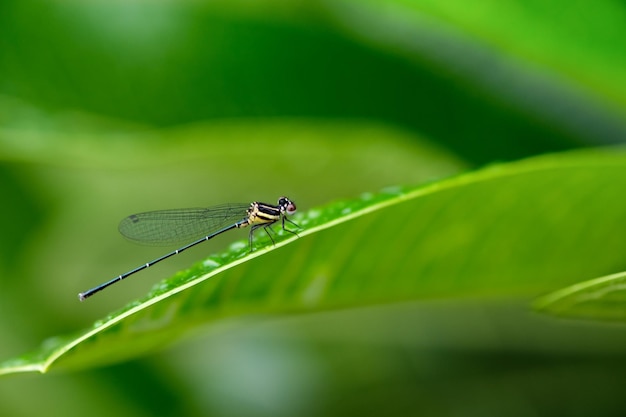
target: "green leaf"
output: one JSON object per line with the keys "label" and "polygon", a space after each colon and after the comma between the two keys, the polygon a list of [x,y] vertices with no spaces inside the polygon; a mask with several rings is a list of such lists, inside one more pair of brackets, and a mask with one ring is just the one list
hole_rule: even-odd
{"label": "green leaf", "polygon": [[626,234],[615,232],[616,225],[626,224],[626,201],[615,200],[626,179],[626,153],[614,150],[551,155],[490,167],[446,180],[415,187],[398,187],[313,209],[293,218],[302,228],[299,238],[279,232],[275,246],[263,246],[263,240],[258,241],[259,249],[249,255],[244,241],[233,244],[228,251],[213,256],[157,285],[147,296],[98,321],[89,329],[72,337],[51,339],[36,353],[5,363],[0,372],[7,373],[36,370],[44,372],[51,368],[84,368],[127,359],[146,354],[179,337],[182,333],[206,323],[218,324],[226,319],[244,321],[246,317],[290,314],[394,303],[438,297],[533,297],[543,292],[612,270],[621,262],[626,245]]}
{"label": "green leaf", "polygon": [[[0,37],[21,41],[6,44],[0,51],[0,61],[9,88],[0,91],[61,111],[72,107],[106,116],[156,126],[174,126],[200,120],[291,116],[330,119],[373,119],[406,127],[437,139],[467,160],[481,163],[622,140],[624,133],[624,45],[620,42],[624,19],[614,2],[602,2],[591,9],[585,4],[540,3],[522,10],[513,1],[469,10],[456,2],[361,1],[340,0],[329,2],[242,1],[141,3],[111,2],[70,4],[52,1],[33,7],[22,1],[12,1],[12,13],[0,14]],[[579,16],[586,15],[586,25],[598,31],[580,30]],[[2,112],[0,117],[13,121]]]}
{"label": "green leaf", "polygon": [[534,308],[539,312],[561,317],[605,321],[626,322],[626,272],[623,272],[575,284],[554,292],[538,299],[534,304]]}
{"label": "green leaf", "polygon": [[[398,51],[414,60],[426,61],[435,66],[443,68],[496,98],[524,107],[534,104],[538,109],[525,108],[529,112],[535,112],[543,118],[559,118],[564,125],[576,123],[570,111],[559,114],[551,106],[566,99],[587,101],[568,105],[569,111],[580,107],[608,106],[621,115],[626,104],[626,87],[623,69],[626,65],[626,48],[620,40],[625,22],[622,5],[614,2],[604,2],[591,10],[586,3],[572,4],[562,0],[547,3],[535,0],[527,0],[522,8],[509,0],[467,10],[460,1],[420,1],[396,0],[392,2],[341,0],[329,3],[329,8],[336,13],[341,24],[361,39],[383,48]],[[587,17],[585,31],[580,31],[580,17],[583,13]],[[502,88],[501,81],[507,79],[507,88]]]}

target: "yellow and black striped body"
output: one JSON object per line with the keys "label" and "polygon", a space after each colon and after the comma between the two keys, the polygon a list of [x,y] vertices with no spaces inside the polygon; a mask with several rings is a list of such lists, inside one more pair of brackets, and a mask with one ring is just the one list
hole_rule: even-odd
{"label": "yellow and black striped body", "polygon": [[297,233],[285,228],[285,220],[295,225],[292,221],[287,218],[285,214],[293,214],[296,210],[295,204],[285,197],[281,197],[278,201],[278,205],[274,205],[257,202],[253,202],[248,209],[246,213],[246,217],[236,224],[236,228],[241,228],[251,226],[249,236],[249,240],[251,251],[253,247],[252,243],[254,231],[261,227],[265,230],[273,243],[275,243],[268,229],[272,225],[281,219],[283,230],[297,235]]}
{"label": "yellow and black striped body", "polygon": [[266,226],[276,222],[281,219],[281,211],[279,206],[275,206],[263,203],[253,202],[247,212],[247,218],[246,225],[256,226],[266,225]]}

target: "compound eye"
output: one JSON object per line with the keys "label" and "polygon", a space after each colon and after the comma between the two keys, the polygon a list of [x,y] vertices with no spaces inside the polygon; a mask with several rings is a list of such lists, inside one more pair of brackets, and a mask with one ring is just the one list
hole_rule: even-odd
{"label": "compound eye", "polygon": [[295,213],[296,211],[296,205],[293,203],[291,202],[287,205],[286,210],[287,214],[289,214],[290,215]]}

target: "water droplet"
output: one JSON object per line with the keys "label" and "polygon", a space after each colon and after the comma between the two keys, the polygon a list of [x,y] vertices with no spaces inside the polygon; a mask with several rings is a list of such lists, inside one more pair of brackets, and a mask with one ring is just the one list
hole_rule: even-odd
{"label": "water droplet", "polygon": [[390,187],[386,187],[381,190],[382,193],[393,195],[400,195],[403,193],[402,188],[403,187],[397,186],[388,186]]}
{"label": "water droplet", "polygon": [[229,249],[232,251],[238,251],[243,249],[247,247],[247,243],[243,241],[236,241],[229,246]]}
{"label": "water droplet", "polygon": [[216,268],[222,265],[214,259],[210,258],[208,259],[207,259],[203,262],[203,266],[209,268]]}
{"label": "water droplet", "polygon": [[[313,219],[318,218],[321,214],[322,213],[318,210],[314,209],[308,212],[308,218]],[[307,220],[305,219],[304,219],[305,221]]]}

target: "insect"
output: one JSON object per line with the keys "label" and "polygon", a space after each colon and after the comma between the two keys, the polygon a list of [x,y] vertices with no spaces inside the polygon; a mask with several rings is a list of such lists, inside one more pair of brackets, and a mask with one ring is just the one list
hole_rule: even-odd
{"label": "insect", "polygon": [[285,227],[285,221],[297,227],[300,227],[286,216],[296,213],[296,205],[286,197],[280,197],[276,205],[257,202],[246,204],[230,203],[207,208],[175,209],[154,211],[134,214],[123,219],[119,226],[120,233],[132,241],[140,243],[156,245],[166,245],[184,242],[191,242],[180,248],[135,268],[84,292],[78,294],[79,299],[83,301],[113,284],[166,259],[178,254],[192,247],[209,240],[227,231],[240,228],[250,227],[249,238],[250,250],[253,250],[253,234],[256,229],[263,228],[274,243],[268,228],[280,220],[283,230],[296,235],[297,233]]}

